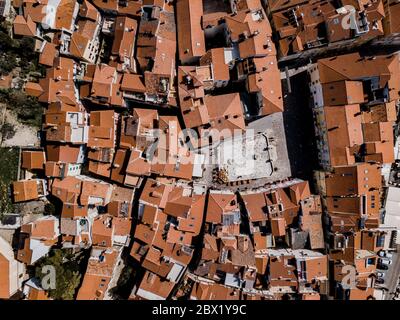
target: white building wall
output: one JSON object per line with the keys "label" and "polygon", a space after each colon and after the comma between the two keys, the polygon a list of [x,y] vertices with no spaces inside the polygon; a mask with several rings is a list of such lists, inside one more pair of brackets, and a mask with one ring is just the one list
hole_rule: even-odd
{"label": "white building wall", "polygon": [[54,29],[55,27],[55,22],[58,8],[61,1],[62,0],[49,0],[47,4],[44,8],[44,15],[42,22],[42,27],[45,29]]}
{"label": "white building wall", "polygon": [[67,166],[65,172],[65,176],[77,176],[81,174],[81,165],[79,164],[66,164]]}
{"label": "white building wall", "polygon": [[312,99],[313,106],[314,122],[316,135],[318,136],[317,142],[319,162],[322,167],[326,170],[330,168],[330,159],[328,138],[327,131],[324,109],[324,103],[322,87],[320,80],[319,70],[318,69],[317,64],[310,64],[308,67],[308,72],[310,80],[309,86]]}
{"label": "white building wall", "polygon": [[400,188],[394,187],[389,187],[386,199],[385,208],[385,214],[383,224],[379,227],[388,228],[393,227],[397,229],[397,235],[396,244],[400,244],[400,236],[399,232],[400,228]]}
{"label": "white building wall", "polygon": [[317,108],[313,110],[314,120],[314,124],[315,132],[318,138],[317,139],[318,156],[320,165],[326,170],[330,168],[330,160],[329,145],[327,132],[326,120],[325,115],[324,108]]}
{"label": "white building wall", "polygon": [[78,164],[83,164],[85,161],[85,149],[84,145],[81,145],[80,148],[80,150],[77,161]]}
{"label": "white building wall", "polygon": [[317,65],[318,64],[310,64],[308,67],[308,72],[310,79],[310,85],[309,83],[310,90],[314,103],[314,108],[322,108],[324,105],[322,86],[320,82],[320,78],[319,71]]}
{"label": "white building wall", "polygon": [[398,137],[397,138],[395,143],[394,152],[395,160],[400,160],[400,136]]}
{"label": "white building wall", "polygon": [[10,289],[9,295],[11,296],[15,294],[22,287],[22,283],[24,279],[25,271],[25,265],[14,258],[14,253],[12,248],[10,244],[4,239],[0,235],[0,253],[5,259],[9,261],[9,291]]}

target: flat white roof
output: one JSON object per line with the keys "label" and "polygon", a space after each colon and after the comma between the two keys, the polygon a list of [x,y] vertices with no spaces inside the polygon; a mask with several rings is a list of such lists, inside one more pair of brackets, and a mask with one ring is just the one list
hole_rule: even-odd
{"label": "flat white roof", "polygon": [[389,187],[388,190],[385,206],[385,212],[386,210],[384,221],[384,226],[388,226],[395,227],[400,230],[400,188],[394,187]]}

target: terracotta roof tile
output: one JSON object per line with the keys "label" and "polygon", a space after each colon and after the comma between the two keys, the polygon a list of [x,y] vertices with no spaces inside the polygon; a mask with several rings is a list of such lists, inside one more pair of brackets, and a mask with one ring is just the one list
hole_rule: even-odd
{"label": "terracotta roof tile", "polygon": [[119,260],[120,254],[120,250],[113,248],[92,247],[91,255],[82,284],[78,291],[77,300],[103,300],[109,285],[113,277],[115,269]]}
{"label": "terracotta roof tile", "polygon": [[13,24],[13,28],[14,32],[17,35],[30,36],[35,36],[36,34],[36,25],[35,23],[30,16],[27,16],[26,20],[22,15],[17,15],[14,20]]}
{"label": "terracotta roof tile", "polygon": [[201,26],[201,18],[203,14],[203,4],[201,0],[178,0],[176,5],[177,15],[177,29],[179,49],[179,58],[183,64],[190,61],[194,58],[199,58],[205,54],[205,40],[204,33]]}
{"label": "terracotta roof tile", "polygon": [[44,169],[44,166],[46,161],[45,157],[45,153],[42,151],[32,151],[26,150],[22,152],[22,163],[21,167],[25,169],[31,170],[34,169]]}
{"label": "terracotta roof tile", "polygon": [[38,198],[43,194],[45,193],[40,194],[39,191],[39,184],[40,186],[42,180],[34,179],[32,180],[26,180],[14,181],[13,184],[13,197],[15,202],[20,202],[39,199]]}

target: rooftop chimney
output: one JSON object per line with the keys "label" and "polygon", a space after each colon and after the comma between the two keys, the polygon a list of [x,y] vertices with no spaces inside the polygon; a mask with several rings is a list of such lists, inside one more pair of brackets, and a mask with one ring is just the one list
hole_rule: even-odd
{"label": "rooftop chimney", "polygon": [[156,191],[152,191],[150,194],[151,197],[157,198],[161,198],[162,196],[162,194],[161,193]]}

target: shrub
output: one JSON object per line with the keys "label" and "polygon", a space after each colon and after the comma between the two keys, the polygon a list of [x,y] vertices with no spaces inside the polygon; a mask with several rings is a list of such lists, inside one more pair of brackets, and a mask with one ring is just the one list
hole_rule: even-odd
{"label": "shrub", "polygon": [[49,202],[48,204],[47,202],[44,208],[44,214],[47,215],[54,215],[56,211],[55,206],[54,204]]}
{"label": "shrub", "polygon": [[1,137],[2,141],[8,140],[15,136],[15,131],[14,126],[8,123],[4,123],[1,127],[0,131],[1,133]]}
{"label": "shrub", "polygon": [[47,274],[42,272],[44,266],[52,266],[55,268],[56,276],[56,288],[48,290],[49,297],[50,297],[56,300],[74,300],[76,290],[80,284],[81,277],[80,270],[80,264],[82,257],[73,255],[70,250],[57,249],[53,249],[48,256],[40,260],[37,264],[35,270],[35,276],[41,281]]}
{"label": "shrub", "polygon": [[14,39],[10,37],[6,26],[0,24],[0,51],[3,55],[0,58],[0,74],[8,74],[15,68],[19,66],[21,69],[21,76],[23,77],[27,75],[31,72],[39,72],[43,74],[45,68],[38,63],[38,56],[34,49],[35,49],[35,41],[33,38],[25,37]]}
{"label": "shrub", "polygon": [[18,90],[4,89],[0,89],[0,102],[7,104],[8,108],[15,112],[18,118],[21,123],[33,126],[40,127],[42,119],[43,109],[42,105],[38,102],[37,98],[26,95],[23,91]]}
{"label": "shrub", "polygon": [[10,54],[8,55],[3,55],[0,60],[0,74],[3,75],[7,75],[18,66],[17,60],[15,54]]}

